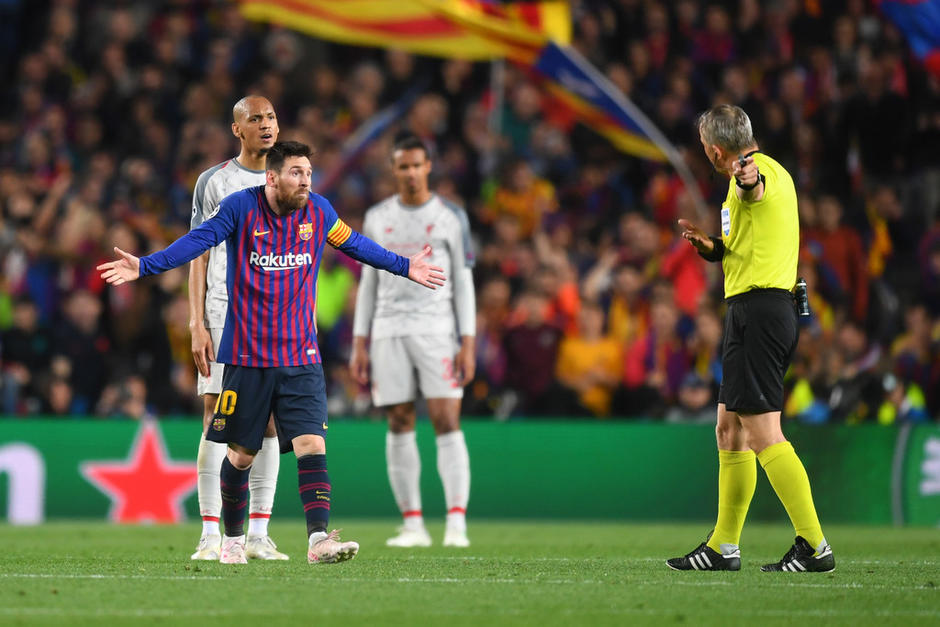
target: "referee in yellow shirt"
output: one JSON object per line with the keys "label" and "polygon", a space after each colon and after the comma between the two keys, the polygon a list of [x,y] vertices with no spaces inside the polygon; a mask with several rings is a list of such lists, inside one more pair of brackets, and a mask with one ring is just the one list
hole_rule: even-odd
{"label": "referee in yellow shirt", "polygon": [[685,556],[667,560],[667,565],[676,570],[740,570],[739,538],[756,484],[756,461],[760,463],[791,520],[797,536],[794,545],[779,562],[762,566],[761,571],[828,572],[836,568],[832,551],[823,534],[817,517],[806,470],[780,429],[784,379],[798,340],[797,314],[792,294],[796,281],[799,236],[797,197],[791,176],[779,163],[759,151],[748,116],[739,106],[719,105],[705,112],[698,120],[699,135],[707,157],[717,171],[730,177],[728,193],[721,210],[721,237],[710,237],[687,220],[679,220],[684,236],[707,261],[722,261],[727,308],[722,353],[723,377],[719,393],[716,432],[719,458],[719,502],[717,523],[706,541]]}

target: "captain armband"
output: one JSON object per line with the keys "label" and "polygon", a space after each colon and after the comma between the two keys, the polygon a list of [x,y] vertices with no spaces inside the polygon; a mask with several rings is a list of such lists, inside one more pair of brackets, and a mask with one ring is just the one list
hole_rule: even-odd
{"label": "captain armband", "polygon": [[704,253],[698,250],[698,254],[707,261],[712,262],[717,262],[723,259],[725,248],[724,244],[721,238],[710,236],[709,238],[713,244],[713,248],[710,252]]}

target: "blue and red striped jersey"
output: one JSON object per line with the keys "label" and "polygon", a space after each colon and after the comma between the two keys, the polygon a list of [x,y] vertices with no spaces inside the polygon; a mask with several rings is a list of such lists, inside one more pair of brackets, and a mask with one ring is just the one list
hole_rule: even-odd
{"label": "blue and red striped jersey", "polygon": [[321,359],[317,345],[315,317],[318,272],[324,246],[326,242],[357,260],[401,276],[408,276],[409,260],[384,248],[353,230],[340,219],[327,199],[311,192],[306,206],[288,215],[276,215],[266,200],[263,185],[235,192],[223,199],[217,214],[163,250],[140,258],[140,276],[155,274],[184,264],[222,241],[227,243],[227,269],[228,307],[217,359],[220,363],[253,367],[292,366],[319,363]]}

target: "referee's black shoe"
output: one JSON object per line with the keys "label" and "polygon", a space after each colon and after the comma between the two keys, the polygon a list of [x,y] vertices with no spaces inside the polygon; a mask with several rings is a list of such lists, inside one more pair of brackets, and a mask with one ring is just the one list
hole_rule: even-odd
{"label": "referee's black shoe", "polygon": [[779,562],[763,565],[760,570],[764,572],[830,572],[835,569],[835,560],[830,546],[827,542],[818,552],[802,536],[796,536],[794,544],[791,548]]}
{"label": "referee's black shoe", "polygon": [[666,565],[675,570],[736,571],[740,570],[740,550],[736,547],[727,554],[719,553],[708,547],[707,539],[695,549],[683,557],[673,558],[666,560]]}

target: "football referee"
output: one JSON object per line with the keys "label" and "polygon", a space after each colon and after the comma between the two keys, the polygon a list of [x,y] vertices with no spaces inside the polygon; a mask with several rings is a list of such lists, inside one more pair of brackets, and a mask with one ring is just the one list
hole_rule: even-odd
{"label": "football referee", "polygon": [[797,532],[794,545],[779,562],[762,566],[761,571],[828,572],[835,568],[834,556],[818,521],[807,473],[793,448],[782,433],[783,380],[798,340],[797,312],[791,291],[796,283],[799,236],[797,198],[792,178],[781,165],[758,149],[747,114],[737,106],[718,105],[702,114],[697,124],[704,151],[715,170],[730,177],[728,193],[721,210],[721,237],[710,237],[687,220],[679,220],[684,236],[705,260],[722,263],[727,306],[722,353],[723,376],[719,392],[716,433],[719,459],[719,502],[717,523],[706,541],[685,556],[667,560],[667,565],[676,570],[740,570],[739,539],[756,483],[756,461],[760,463]]}

